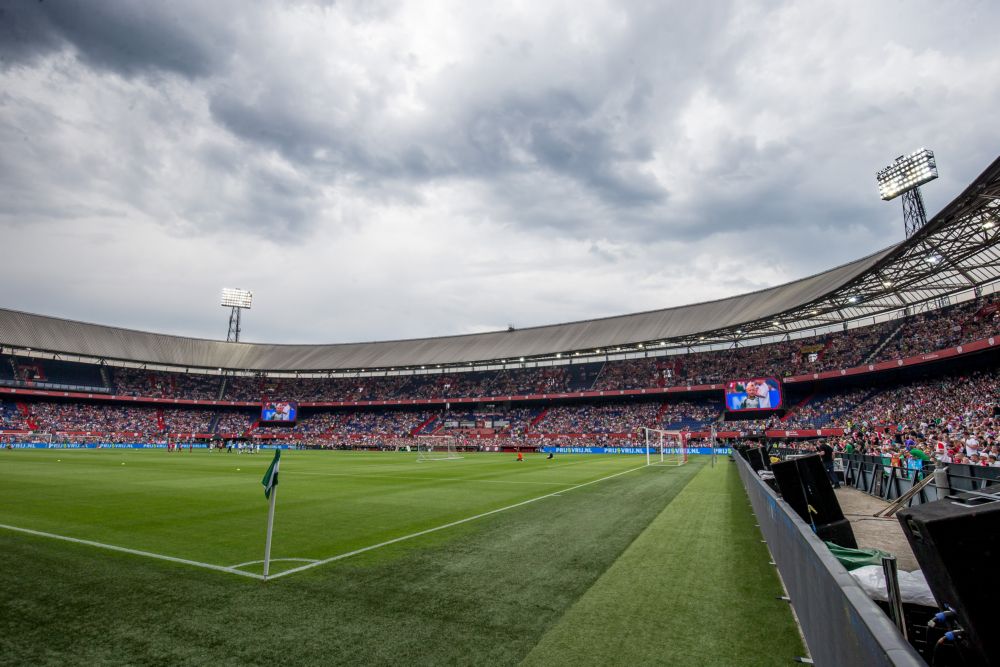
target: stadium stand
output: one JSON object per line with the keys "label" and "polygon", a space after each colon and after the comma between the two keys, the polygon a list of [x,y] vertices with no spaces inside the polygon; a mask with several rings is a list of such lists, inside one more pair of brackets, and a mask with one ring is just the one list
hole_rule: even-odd
{"label": "stadium stand", "polygon": [[71,387],[106,392],[108,388],[99,365],[5,355],[0,355],[0,384],[37,386],[42,387]]}
{"label": "stadium stand", "polygon": [[219,398],[221,378],[211,376],[149,371],[134,369],[119,368],[113,370],[113,380],[116,394],[126,396],[136,396],[166,398],[179,398],[199,400],[214,400]]}
{"label": "stadium stand", "polygon": [[658,424],[657,418],[661,410],[661,402],[627,403],[564,405],[555,406],[546,411],[544,418],[532,425],[527,432],[563,435],[568,434],[623,434],[632,433],[642,427],[656,428]]}
{"label": "stadium stand", "polygon": [[[818,444],[826,442],[839,452],[877,455],[887,464],[899,468],[920,468],[925,461],[995,467],[1000,467],[1000,420],[996,415],[1000,402],[997,390],[1000,368],[986,370],[955,373],[940,377],[915,380],[892,385],[875,392],[863,389],[851,390],[821,401],[826,406],[833,400],[840,414],[829,421],[845,429],[845,435],[794,443],[785,446],[813,452]],[[818,407],[816,412],[823,415],[823,409]]]}
{"label": "stadium stand", "polygon": [[859,388],[837,393],[831,393],[814,396],[806,403],[797,407],[782,420],[782,427],[789,429],[817,429],[839,423],[842,417],[853,410],[859,405],[867,403],[868,398],[876,391],[869,388]]}
{"label": "stadium stand", "polygon": [[[580,444],[580,435],[590,444],[608,443],[620,437],[638,438],[641,426],[698,431],[715,422],[721,430],[809,429],[828,428],[844,429],[845,434],[828,439],[839,450],[878,452],[897,456],[904,462],[911,457],[907,437],[930,455],[940,458],[944,450],[952,460],[993,466],[1000,441],[1000,422],[993,414],[1000,398],[997,388],[1000,370],[993,369],[887,384],[879,388],[853,387],[822,392],[793,407],[782,422],[777,414],[765,419],[718,422],[723,410],[719,399],[675,401],[593,402],[492,410],[429,411],[424,409],[313,410],[304,412],[298,423],[291,427],[258,426],[254,413],[246,411],[216,411],[206,408],[175,408],[107,403],[37,401],[0,403],[0,430],[11,432],[35,431],[61,434],[64,440],[75,434],[107,434],[109,442],[128,441],[124,434],[137,434],[151,442],[176,434],[187,434],[292,438],[300,444],[335,447],[393,448],[413,443],[413,434],[455,434],[473,449],[499,438],[506,445],[555,444]],[[969,438],[977,439],[984,447],[975,457],[964,447]],[[508,422],[498,429],[492,426],[497,418]],[[813,449],[814,442],[802,446]]]}
{"label": "stadium stand", "polygon": [[302,378],[228,377],[104,367],[99,365],[0,355],[0,385],[71,388],[145,398],[258,402],[265,398],[311,402],[345,402],[518,396],[593,391],[635,390],[721,383],[740,377],[788,377],[931,353],[940,349],[989,337],[1000,329],[1000,305],[994,299],[953,305],[873,325],[814,337],[750,347],[649,358],[544,367],[458,373],[355,377]]}

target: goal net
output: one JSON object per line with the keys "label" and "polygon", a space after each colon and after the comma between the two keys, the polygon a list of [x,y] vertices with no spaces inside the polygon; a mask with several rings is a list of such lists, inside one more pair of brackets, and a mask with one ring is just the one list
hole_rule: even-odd
{"label": "goal net", "polygon": [[453,436],[436,436],[429,435],[425,436],[416,436],[418,456],[417,461],[455,460],[465,458],[457,451],[456,440]]}
{"label": "goal net", "polygon": [[53,436],[51,433],[22,433],[4,432],[0,431],[0,447],[9,448],[48,448],[52,446]]}
{"label": "goal net", "polygon": [[96,435],[60,432],[53,432],[50,448],[64,448],[93,449],[105,446],[109,444],[111,439],[104,435]]}
{"label": "goal net", "polygon": [[644,428],[645,442],[645,450],[647,465],[680,466],[688,462],[688,441],[690,434],[683,431],[671,431],[656,429]]}

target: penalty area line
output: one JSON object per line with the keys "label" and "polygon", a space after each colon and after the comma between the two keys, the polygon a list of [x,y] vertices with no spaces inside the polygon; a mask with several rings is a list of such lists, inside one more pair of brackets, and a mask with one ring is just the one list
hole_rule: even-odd
{"label": "penalty area line", "polygon": [[277,573],[269,576],[267,580],[272,580],[367,552],[453,527],[552,497],[557,497],[564,493],[614,478],[647,467],[644,463],[643,465],[583,483],[571,487],[492,510],[403,536],[341,554]]}
{"label": "penalty area line", "polygon": [[144,551],[88,540],[76,538],[4,524],[0,524],[0,528],[12,531],[53,539],[134,555],[178,563],[201,568],[224,572],[260,580],[265,578],[261,575],[247,572],[230,567],[211,564],[198,561]]}

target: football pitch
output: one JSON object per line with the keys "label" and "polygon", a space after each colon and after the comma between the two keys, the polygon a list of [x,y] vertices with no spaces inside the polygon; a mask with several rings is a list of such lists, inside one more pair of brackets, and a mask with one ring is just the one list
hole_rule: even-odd
{"label": "football pitch", "polygon": [[272,454],[103,450],[17,450],[0,452],[4,491],[0,496],[0,661],[7,664],[646,664],[783,665],[805,653],[775,573],[732,464],[723,456],[714,467],[696,457],[683,467],[645,467],[643,456],[529,455],[520,463],[510,454],[471,454],[460,460],[417,462],[415,453],[285,451],[282,455],[269,580],[261,580],[267,510],[261,480]]}

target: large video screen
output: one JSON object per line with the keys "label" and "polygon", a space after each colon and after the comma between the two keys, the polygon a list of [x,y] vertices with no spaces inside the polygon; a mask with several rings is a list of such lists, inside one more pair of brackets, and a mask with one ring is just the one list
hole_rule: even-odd
{"label": "large video screen", "polygon": [[286,401],[267,401],[262,404],[261,421],[266,422],[292,422],[296,421],[297,415],[297,403]]}
{"label": "large video screen", "polygon": [[757,378],[729,382],[725,391],[726,408],[730,411],[778,409],[782,407],[782,396],[780,382],[774,378]]}

